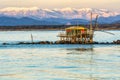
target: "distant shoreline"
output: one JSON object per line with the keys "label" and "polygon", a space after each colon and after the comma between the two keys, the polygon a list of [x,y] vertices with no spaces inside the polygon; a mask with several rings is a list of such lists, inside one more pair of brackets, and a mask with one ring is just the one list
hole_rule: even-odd
{"label": "distant shoreline", "polygon": [[[53,31],[66,30],[64,29],[71,26],[75,26],[73,25],[30,25],[26,26],[0,26],[0,31],[43,31],[41,30],[48,31]],[[108,24],[110,25],[106,24],[108,25],[101,25],[97,28],[100,30],[120,30],[120,25],[112,25]],[[93,27],[95,30],[97,29]],[[85,27],[88,28],[90,27]],[[83,24],[83,26],[84,26],[84,25]]]}
{"label": "distant shoreline", "polygon": [[[53,29],[26,29],[22,28],[24,29],[0,29],[0,31],[64,31],[66,29],[55,29],[57,28]],[[120,30],[120,28],[115,29],[117,28],[102,28],[98,30]],[[97,31],[96,29],[95,31]]]}

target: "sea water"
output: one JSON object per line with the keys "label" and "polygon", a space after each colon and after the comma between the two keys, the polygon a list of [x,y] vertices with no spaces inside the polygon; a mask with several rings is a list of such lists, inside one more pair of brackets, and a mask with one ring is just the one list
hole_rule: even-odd
{"label": "sea water", "polygon": [[[30,42],[31,40],[31,33],[33,37],[34,42],[35,41],[55,41],[59,40],[59,37],[56,36],[61,32],[64,33],[64,31],[0,31],[0,43],[11,42],[18,42],[25,41]],[[103,32],[99,31],[95,31],[94,34],[94,41],[101,42],[110,42],[120,39],[120,31],[119,30],[117,31],[108,31],[106,32],[110,32],[115,34],[113,35]]]}
{"label": "sea water", "polygon": [[[76,44],[52,45],[44,44],[46,45],[40,44],[33,44],[25,45],[27,44],[21,45],[4,45],[0,44],[0,80],[120,80],[120,45],[110,44],[112,45],[101,44],[103,45],[98,44],[90,45]],[[44,40],[55,41],[58,39],[56,36],[59,31],[1,31],[0,34],[0,41],[1,43],[5,42],[12,43],[10,42],[30,41],[30,34],[33,34],[34,38],[34,41],[40,41]],[[104,33],[99,32],[95,32],[94,40],[99,41],[110,41],[110,42],[114,40],[120,39],[120,31],[109,31],[114,33],[116,35],[111,35]]]}

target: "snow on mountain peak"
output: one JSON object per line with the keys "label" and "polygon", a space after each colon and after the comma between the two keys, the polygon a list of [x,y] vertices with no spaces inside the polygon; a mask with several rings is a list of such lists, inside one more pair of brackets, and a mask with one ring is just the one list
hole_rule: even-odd
{"label": "snow on mountain peak", "polygon": [[78,10],[85,11],[92,11],[92,8],[82,8]]}
{"label": "snow on mountain peak", "polygon": [[41,9],[37,7],[26,8],[22,7],[18,8],[19,7],[7,7],[9,8],[0,9],[0,14],[4,15],[4,16],[23,17],[30,17],[39,19],[44,18],[57,18],[72,19],[78,18],[81,19],[90,19],[90,12],[94,13],[93,14],[93,17],[94,19],[97,13],[100,17],[108,17],[113,16],[120,15],[120,12],[110,11],[106,9],[101,9],[87,8],[83,8],[79,9],[71,8],[67,7],[69,8],[55,9],[50,10],[52,9]]}

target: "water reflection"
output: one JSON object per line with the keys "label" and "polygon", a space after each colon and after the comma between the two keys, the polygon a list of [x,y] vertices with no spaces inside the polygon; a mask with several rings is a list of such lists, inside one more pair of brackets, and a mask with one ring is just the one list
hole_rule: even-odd
{"label": "water reflection", "polygon": [[[114,60],[110,58],[113,57],[113,53],[116,54],[118,54],[119,49],[117,48],[119,47],[110,47],[96,48],[92,46],[90,47],[92,48],[79,48],[69,49],[65,49],[69,51],[69,53],[67,53],[71,59],[71,57],[74,59],[70,60],[69,58],[69,62],[70,62],[76,65],[77,64],[79,64],[79,68],[76,68],[78,69],[73,71],[80,73],[80,74],[84,74],[87,76],[85,77],[84,77],[85,78],[80,80],[85,80],[107,80],[112,79],[119,80],[120,78],[120,77],[117,76],[120,76],[120,75],[119,75],[115,73],[120,73],[120,71],[117,71],[119,65],[120,68],[120,66],[118,62],[119,60],[120,62],[120,59],[117,59],[117,62],[113,61]],[[114,68],[113,70],[113,64],[114,66],[115,67],[116,67],[116,69]],[[112,76],[109,75],[113,74],[112,75]],[[97,52],[100,51],[102,52]],[[80,77],[82,78],[84,78],[82,77]],[[117,55],[116,56],[117,58]],[[117,72],[114,72],[115,71]]]}
{"label": "water reflection", "polygon": [[97,47],[99,46],[90,45],[84,46],[86,45],[72,45],[69,47],[70,45],[59,45],[59,47],[53,46],[50,47],[52,48],[43,47],[45,48],[39,46],[34,48],[32,47],[28,48],[11,48],[13,49],[8,48],[4,49],[0,49],[0,65],[1,63],[0,70],[0,80],[118,80],[120,79],[119,75],[120,73],[119,68],[120,70],[120,63],[119,65],[120,59],[119,57],[120,55],[119,53],[120,47],[119,45],[113,46],[107,46],[109,45],[103,46],[104,45]]}
{"label": "water reflection", "polygon": [[[83,65],[80,65],[77,71],[81,71],[82,69],[82,72],[84,68],[84,72],[87,72],[85,74],[88,74],[86,76],[84,75],[85,77],[82,76],[78,78],[82,78],[88,80],[95,80],[97,79],[93,77],[93,71],[95,63],[94,58],[94,46],[92,45],[91,44],[89,48],[84,47],[80,48],[79,48],[65,49],[72,52],[67,53],[67,54],[72,56],[73,54],[73,56],[76,55],[76,57],[70,61],[72,62],[70,63],[72,63],[76,64],[74,63],[81,64]],[[84,64],[88,65],[87,66],[86,68]],[[86,55],[86,59],[85,57]]]}
{"label": "water reflection", "polygon": [[[68,50],[72,51],[66,54],[77,54],[75,55],[80,54],[82,54],[82,52],[93,51],[93,48],[75,48],[71,49],[65,49]],[[75,53],[75,51],[76,51],[76,52]]]}

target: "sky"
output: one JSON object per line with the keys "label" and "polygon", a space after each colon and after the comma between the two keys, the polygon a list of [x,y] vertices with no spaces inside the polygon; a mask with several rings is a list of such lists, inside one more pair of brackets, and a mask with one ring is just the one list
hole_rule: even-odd
{"label": "sky", "polygon": [[120,0],[0,0],[0,8],[13,7],[38,7],[42,9],[46,8],[50,9],[59,8],[64,8],[68,7],[73,8],[99,8],[97,9],[101,8],[112,10],[116,10],[120,9]]}

